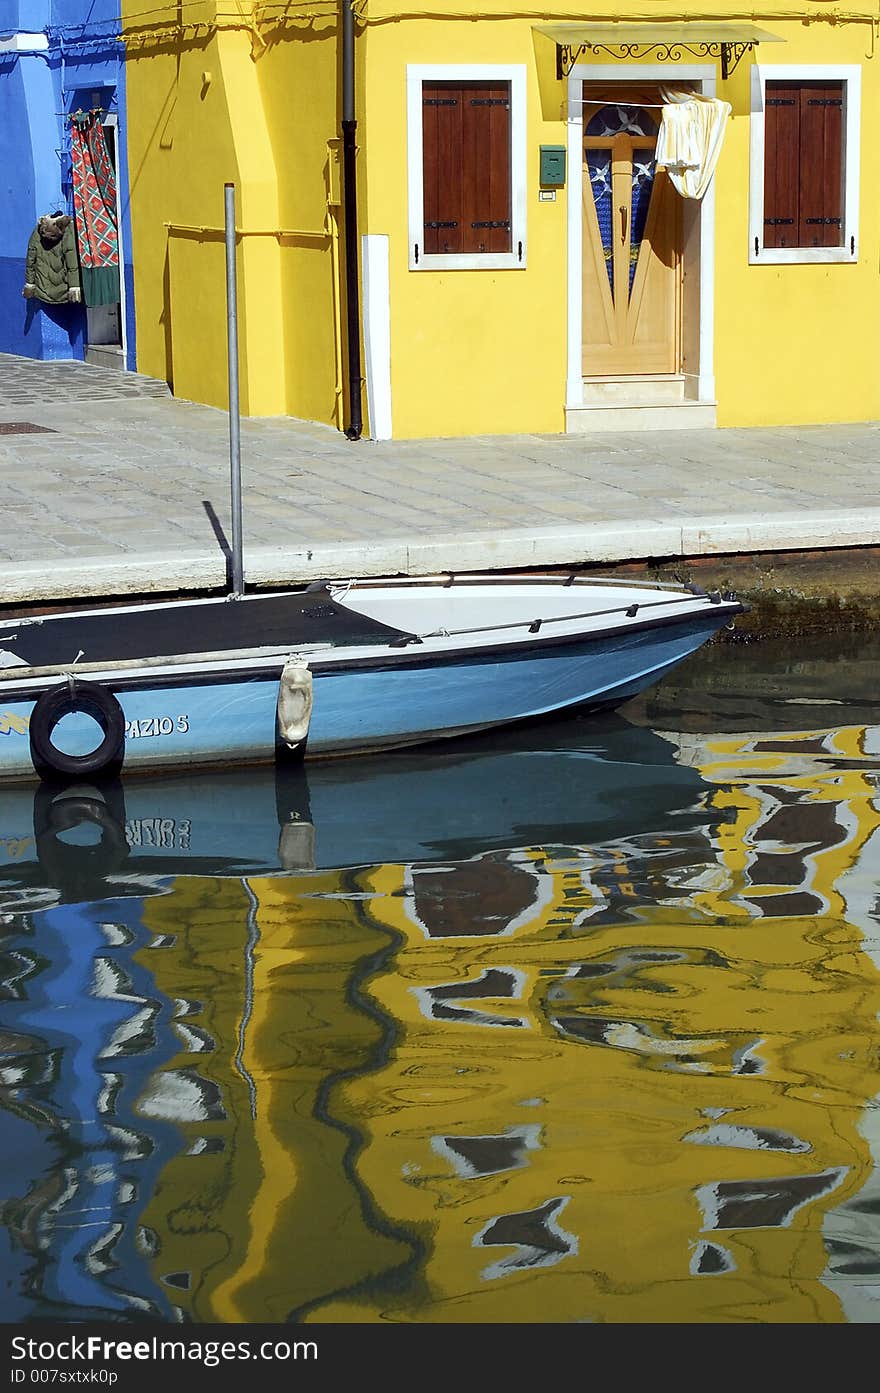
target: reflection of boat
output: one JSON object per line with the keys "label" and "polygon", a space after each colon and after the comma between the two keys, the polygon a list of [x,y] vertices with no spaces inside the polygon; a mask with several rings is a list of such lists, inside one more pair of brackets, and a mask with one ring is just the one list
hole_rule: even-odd
{"label": "reflection of boat", "polygon": [[144,878],[184,874],[236,876],[387,863],[413,863],[463,859],[481,851],[540,844],[576,845],[658,829],[668,814],[696,808],[703,783],[698,771],[678,765],[672,745],[649,731],[608,715],[584,721],[568,718],[540,728],[510,730],[459,742],[454,750],[404,752],[345,763],[322,761],[287,769],[257,768],[189,777],[137,778],[126,782],[6,788],[0,809],[0,902],[22,906],[21,892],[58,891],[67,901],[149,891]]}
{"label": "reflection of boat", "polygon": [[315,756],[376,750],[461,735],[573,707],[609,707],[641,691],[682,662],[745,607],[733,597],[689,587],[555,575],[454,578],[318,583],[296,593],[120,608],[9,621],[0,639],[0,776],[11,778],[94,775],[98,771],[271,761],[289,749]]}

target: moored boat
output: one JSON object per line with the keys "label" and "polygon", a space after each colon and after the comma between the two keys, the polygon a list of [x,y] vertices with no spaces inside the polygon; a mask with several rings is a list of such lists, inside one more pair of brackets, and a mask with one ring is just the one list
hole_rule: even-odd
{"label": "moored boat", "polygon": [[370,752],[457,736],[569,709],[614,707],[662,678],[746,608],[735,596],[666,584],[554,574],[318,582],[300,591],[103,608],[0,623],[0,779],[51,779],[192,765],[265,763],[290,755],[317,757]]}

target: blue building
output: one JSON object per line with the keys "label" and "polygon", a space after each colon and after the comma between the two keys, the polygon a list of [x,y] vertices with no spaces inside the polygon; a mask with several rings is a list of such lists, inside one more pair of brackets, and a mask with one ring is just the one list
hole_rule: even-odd
{"label": "blue building", "polygon": [[[119,37],[119,0],[0,0],[0,331],[0,351],[41,359],[83,359],[133,370],[135,366],[134,311],[126,138],[124,47]],[[52,304],[22,296],[28,241],[41,216],[59,211],[74,215],[70,116],[76,112],[97,112],[116,175],[120,294],[118,303],[92,306],[74,303]]]}

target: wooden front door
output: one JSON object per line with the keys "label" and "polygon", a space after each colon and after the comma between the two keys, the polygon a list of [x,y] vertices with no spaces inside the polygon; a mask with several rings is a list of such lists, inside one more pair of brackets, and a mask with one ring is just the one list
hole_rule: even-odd
{"label": "wooden front door", "polygon": [[653,110],[639,105],[629,94],[622,104],[584,100],[583,214],[583,376],[677,373],[680,369],[681,199],[662,170],[657,172],[653,156],[659,124],[659,93],[642,97],[656,104]]}

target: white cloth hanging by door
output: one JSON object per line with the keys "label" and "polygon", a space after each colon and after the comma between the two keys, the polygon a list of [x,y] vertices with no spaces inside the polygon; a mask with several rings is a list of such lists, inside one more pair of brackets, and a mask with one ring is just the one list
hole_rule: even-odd
{"label": "white cloth hanging by door", "polygon": [[720,99],[662,84],[659,91],[664,102],[655,155],[657,165],[665,168],[673,185],[683,198],[701,199],[707,190],[715,171],[727,122],[732,109],[730,104]]}

